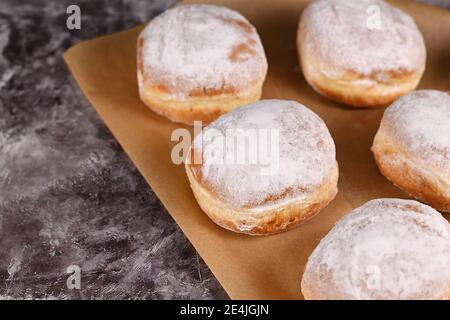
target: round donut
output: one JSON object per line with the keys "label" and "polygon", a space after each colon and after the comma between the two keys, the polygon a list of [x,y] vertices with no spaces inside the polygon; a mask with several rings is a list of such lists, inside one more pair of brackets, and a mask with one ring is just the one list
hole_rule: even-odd
{"label": "round donut", "polygon": [[343,217],[321,241],[308,259],[301,284],[301,289],[306,300],[382,300],[450,299],[450,224],[435,210],[428,206],[413,200],[387,199],[378,199],[370,201]]}
{"label": "round donut", "polygon": [[166,11],[152,20],[139,35],[137,46],[137,64],[138,82],[140,98],[149,108],[173,121],[192,125],[195,120],[209,123],[222,114],[244,104],[256,101],[260,98],[263,84],[267,71],[267,63],[263,47],[255,28],[240,14],[227,8],[213,5],[182,5]]}
{"label": "round donut", "polygon": [[381,121],[380,127],[375,137],[372,148],[377,164],[382,174],[400,188],[416,198],[441,211],[450,212],[450,94],[434,90],[420,90],[408,94],[400,98],[386,110]]}
{"label": "round donut", "polygon": [[232,231],[254,235],[267,235],[284,231],[315,215],[331,201],[337,193],[338,167],[336,160],[334,142],[324,122],[313,112],[297,102],[282,100],[263,100],[237,109],[220,117],[209,125],[193,141],[185,168],[194,194],[201,208],[217,224]]}
{"label": "round donut", "polygon": [[425,69],[426,51],[423,38],[413,19],[405,13],[381,0],[360,0],[356,1],[340,0],[318,0],[312,2],[304,11],[300,19],[297,37],[297,45],[303,73],[308,83],[319,93],[333,100],[355,107],[385,107],[400,96],[416,88]]}

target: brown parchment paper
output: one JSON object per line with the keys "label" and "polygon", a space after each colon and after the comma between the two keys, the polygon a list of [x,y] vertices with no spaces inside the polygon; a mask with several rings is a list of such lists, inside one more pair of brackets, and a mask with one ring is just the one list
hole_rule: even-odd
{"label": "brown parchment paper", "polygon": [[[63,57],[83,92],[177,223],[213,272],[230,296],[235,299],[301,299],[300,281],[308,257],[320,240],[341,216],[370,199],[385,197],[409,198],[406,194],[395,187],[379,173],[370,150],[383,110],[352,109],[330,101],[314,92],[305,81],[300,71],[296,51],[296,33],[299,16],[307,1],[293,0],[218,0],[209,2],[230,7],[242,13],[255,25],[262,39],[269,63],[269,70],[263,92],[263,98],[276,98],[297,100],[310,108],[324,119],[335,141],[340,171],[338,195],[332,203],[318,215],[292,231],[268,237],[254,237],[233,233],[216,226],[199,208],[191,191],[182,165],[174,165],[170,159],[171,149],[176,143],[170,140],[172,131],[182,125],[170,122],[147,109],[139,99],[137,90],[135,54],[135,44],[140,27],[78,44],[67,51]],[[413,16],[424,36],[428,52],[426,72],[419,87],[450,90],[450,11],[406,1],[392,2]]]}

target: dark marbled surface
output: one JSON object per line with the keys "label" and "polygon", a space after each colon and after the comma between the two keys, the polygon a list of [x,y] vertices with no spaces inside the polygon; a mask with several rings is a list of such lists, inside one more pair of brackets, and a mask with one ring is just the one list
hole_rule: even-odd
{"label": "dark marbled surface", "polygon": [[[78,89],[61,58],[61,54],[70,46],[83,40],[121,30],[142,23],[169,6],[175,1],[127,0],[80,0],[76,1],[46,0],[0,0],[0,298],[63,298],[104,299],[113,298],[136,299],[199,299],[228,298],[225,292],[108,131]],[[80,6],[82,14],[82,29],[73,31],[66,30],[66,7],[75,3]],[[66,268],[70,265],[81,266],[81,290],[68,290]]]}

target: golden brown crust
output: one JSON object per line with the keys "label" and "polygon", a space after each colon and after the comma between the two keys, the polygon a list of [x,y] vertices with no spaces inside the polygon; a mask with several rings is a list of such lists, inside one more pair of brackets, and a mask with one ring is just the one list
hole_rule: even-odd
{"label": "golden brown crust", "polygon": [[[316,77],[309,74],[305,74],[305,77],[308,83],[312,86],[314,90],[326,97],[336,102],[342,103],[354,107],[360,107],[383,108],[390,104],[399,97],[404,94],[415,89],[417,87],[420,77],[415,81],[408,82],[398,85],[396,90],[391,92],[390,88],[383,84],[374,84],[369,88],[358,88],[358,86],[352,87],[352,81],[339,83],[333,83],[328,79],[318,76]],[[404,80],[408,79],[406,75]],[[394,83],[391,84],[395,87]]]}
{"label": "golden brown crust", "polygon": [[450,181],[437,170],[433,170],[432,165],[424,165],[415,160],[414,157],[400,147],[389,137],[388,133],[380,129],[375,137],[372,149],[377,164],[382,174],[397,186],[414,197],[428,204],[438,210],[446,212],[450,212]]}
{"label": "golden brown crust", "polygon": [[252,235],[266,235],[278,233],[288,230],[296,226],[315,215],[322,209],[328,205],[337,193],[337,189],[338,169],[336,169],[326,182],[311,194],[304,198],[298,198],[288,202],[271,205],[267,203],[256,208],[257,210],[239,208],[235,208],[220,200],[208,189],[203,186],[197,179],[190,164],[186,164],[186,170],[194,195],[203,211],[217,224],[222,227],[232,231]]}
{"label": "golden brown crust", "polygon": [[[217,199],[220,199],[220,195],[214,191],[214,187],[209,180],[204,177],[202,170],[202,165],[198,164],[195,164],[195,159],[201,159],[202,156],[201,153],[191,148],[190,151],[190,161],[191,161],[188,165],[192,173],[200,187],[204,189],[208,190],[211,196]],[[289,197],[296,192],[306,192],[306,190],[299,188],[295,189],[291,188],[288,188],[277,194],[272,194],[266,197],[263,201],[256,203],[249,203],[245,205],[242,209],[250,209],[258,205],[265,205],[279,201],[287,197]]]}

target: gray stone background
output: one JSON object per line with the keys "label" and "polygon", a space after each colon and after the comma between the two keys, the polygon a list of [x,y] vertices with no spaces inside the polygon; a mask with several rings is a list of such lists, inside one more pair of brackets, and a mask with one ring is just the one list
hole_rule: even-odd
{"label": "gray stone background", "polygon": [[[175,3],[175,1],[153,0],[0,0],[0,299],[46,298],[69,299],[107,299],[111,298],[136,299],[226,299],[227,295],[172,219],[77,88],[61,58],[61,54],[70,46],[83,40],[118,31],[144,22]],[[66,7],[71,4],[78,4],[82,11],[82,29],[73,31],[66,30]],[[81,268],[81,290],[69,290],[66,285],[66,267],[78,264]],[[450,8],[450,0],[434,0]]]}

